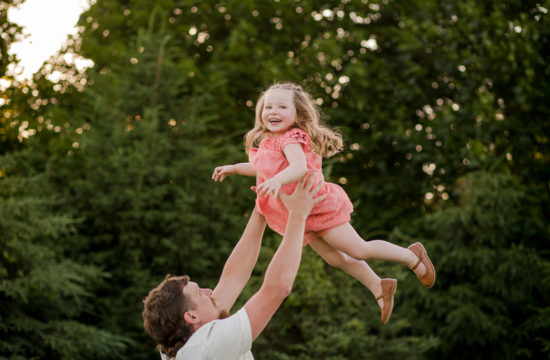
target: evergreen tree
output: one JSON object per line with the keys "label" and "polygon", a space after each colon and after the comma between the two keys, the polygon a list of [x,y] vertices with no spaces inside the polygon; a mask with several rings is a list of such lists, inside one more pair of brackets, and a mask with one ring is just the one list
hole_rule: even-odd
{"label": "evergreen tree", "polygon": [[7,74],[8,65],[14,64],[18,61],[14,56],[9,54],[9,49],[11,44],[19,40],[21,36],[21,27],[16,24],[9,21],[8,16],[8,10],[13,7],[18,5],[25,0],[2,0],[0,3],[0,77],[1,81],[0,84],[0,154],[10,151],[19,145],[17,129],[13,123],[15,118],[10,111],[9,116],[5,110],[7,104],[11,103],[11,98],[8,89],[10,84],[14,81],[13,74]]}
{"label": "evergreen tree", "polygon": [[[154,345],[144,332],[140,314],[143,308],[141,300],[167,273],[178,274],[188,273],[202,283],[214,286],[222,265],[246,222],[245,213],[253,208],[253,194],[242,180],[237,192],[248,198],[246,209],[241,212],[228,209],[227,203],[218,201],[223,190],[215,187],[210,178],[218,155],[237,153],[235,149],[211,138],[211,124],[219,118],[210,108],[215,97],[206,95],[217,84],[204,84],[196,96],[189,91],[189,79],[180,75],[194,71],[186,56],[176,56],[171,47],[172,36],[165,31],[166,24],[157,8],[152,10],[147,27],[141,29],[124,56],[133,60],[124,65],[115,65],[103,74],[91,74],[89,79],[94,84],[85,90],[86,109],[82,136],[74,135],[75,146],[67,156],[54,161],[55,172],[51,179],[57,190],[70,200],[69,210],[82,218],[83,222],[76,225],[80,239],[79,244],[70,250],[71,257],[100,267],[110,274],[110,280],[93,289],[97,296],[91,304],[100,314],[97,325],[131,337],[134,341],[126,350],[125,357],[137,359],[155,356]],[[235,196],[237,204],[246,202]]]}
{"label": "evergreen tree", "polygon": [[16,24],[9,21],[8,16],[8,10],[21,4],[25,0],[2,0],[0,3],[0,30],[2,34],[0,38],[0,77],[5,76],[7,68],[10,63],[14,62],[14,58],[9,53],[9,49],[11,44],[19,40],[21,35],[21,27]]}
{"label": "evergreen tree", "polygon": [[104,359],[117,358],[125,346],[126,339],[103,329],[88,325],[86,319],[93,315],[94,309],[87,305],[93,295],[90,285],[102,280],[105,275],[96,267],[69,260],[64,255],[64,247],[73,242],[76,219],[55,210],[59,200],[42,191],[47,184],[43,175],[25,175],[24,166],[27,158],[23,153],[1,157],[0,183],[0,245],[2,252],[0,256],[0,344],[0,357],[10,359],[34,358],[41,359]]}
{"label": "evergreen tree", "polygon": [[[435,336],[440,339],[440,345],[429,358],[451,357],[455,359],[540,359],[548,356],[548,338],[541,334],[548,333],[550,322],[547,313],[550,305],[547,295],[549,291],[549,264],[546,250],[532,245],[544,242],[550,234],[550,227],[544,218],[542,208],[546,205],[532,195],[529,189],[510,173],[478,171],[458,179],[453,192],[456,197],[456,204],[419,220],[414,236],[419,236],[432,249],[438,272],[438,286],[428,293],[422,293],[410,287],[405,288],[406,293],[401,295],[409,299],[408,310],[416,321],[413,326],[413,333]],[[408,238],[412,232],[395,229],[395,238]]]}
{"label": "evergreen tree", "polygon": [[[325,112],[325,122],[343,131],[347,150],[324,163],[327,178],[344,186],[355,206],[353,225],[366,239],[385,238],[405,246],[418,239],[425,242],[439,272],[435,288],[425,292],[405,266],[379,262],[371,264],[382,277],[395,276],[400,279],[392,321],[382,328],[374,300],[360,284],[328,266],[307,248],[294,291],[254,346],[253,352],[261,359],[436,358],[537,358],[547,355],[548,304],[543,295],[548,292],[549,154],[548,1],[355,1],[175,1],[97,1],[81,16],[82,33],[63,50],[92,59],[95,65],[84,74],[61,61],[62,54],[40,70],[31,83],[17,84],[3,93],[1,110],[4,152],[27,147],[26,164],[42,177],[60,200],[53,209],[81,220],[73,225],[76,233],[56,251],[74,263],[100,267],[108,277],[86,288],[96,297],[82,298],[87,312],[80,323],[133,339],[129,346],[111,351],[113,357],[149,358],[157,355],[140,324],[141,298],[168,273],[188,273],[204,284],[212,287],[226,257],[241,232],[255,196],[247,189],[254,180],[231,177],[222,184],[211,184],[209,175],[216,165],[246,160],[242,145],[243,134],[253,125],[253,106],[259,92],[275,80],[294,80],[306,86]],[[256,290],[280,238],[268,232],[255,274],[240,303]],[[54,70],[64,75],[57,84],[47,79]],[[27,140],[19,129],[23,128],[36,134]],[[18,192],[13,199],[26,199],[25,192]]]}

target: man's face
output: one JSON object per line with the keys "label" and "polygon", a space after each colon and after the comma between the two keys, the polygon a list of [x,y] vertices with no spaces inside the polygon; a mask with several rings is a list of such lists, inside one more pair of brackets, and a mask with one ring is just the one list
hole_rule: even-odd
{"label": "man's face", "polygon": [[183,289],[183,293],[194,305],[193,310],[187,311],[200,320],[199,321],[198,326],[220,318],[221,310],[216,305],[215,300],[211,297],[212,293],[212,290],[207,288],[200,288],[196,282],[188,282]]}

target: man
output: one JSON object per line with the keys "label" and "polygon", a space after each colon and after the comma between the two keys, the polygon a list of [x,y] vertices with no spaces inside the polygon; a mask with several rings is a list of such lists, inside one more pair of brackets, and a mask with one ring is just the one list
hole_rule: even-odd
{"label": "man", "polygon": [[234,315],[228,316],[230,310],[249,279],[259,253],[261,241],[265,227],[265,218],[254,211],[241,238],[227,260],[218,283],[214,290],[201,288],[186,276],[167,278],[145,298],[143,316],[145,329],[158,345],[163,359],[192,360],[207,359],[240,360],[253,359],[251,351],[252,341],[258,337],[291,290],[300,264],[305,221],[314,205],[323,200],[324,196],[314,198],[320,187],[313,188],[314,175],[307,182],[302,178],[291,196],[279,195],[289,212],[287,225],[283,239],[267,268],[262,287]]}

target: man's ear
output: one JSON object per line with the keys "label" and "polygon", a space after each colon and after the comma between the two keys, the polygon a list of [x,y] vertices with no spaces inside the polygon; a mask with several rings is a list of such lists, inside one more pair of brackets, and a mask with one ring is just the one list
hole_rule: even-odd
{"label": "man's ear", "polygon": [[190,311],[188,311],[184,313],[184,319],[187,323],[192,325],[198,323],[199,321],[199,319],[194,312]]}

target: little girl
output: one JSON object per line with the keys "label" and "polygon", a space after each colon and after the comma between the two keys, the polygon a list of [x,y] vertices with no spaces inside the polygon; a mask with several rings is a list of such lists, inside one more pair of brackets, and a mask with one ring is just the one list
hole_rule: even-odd
{"label": "little girl", "polygon": [[309,244],[328,264],[342,269],[366,286],[375,297],[381,309],[381,321],[386,324],[393,310],[397,279],[380,279],[364,260],[371,259],[391,260],[407,265],[416,275],[423,286],[431,288],[435,281],[435,270],[422,244],[417,242],[406,249],[383,240],[364,241],[349,223],[353,206],[344,190],[338,185],[324,181],[321,169],[322,157],[329,157],[342,150],[343,144],[341,136],[321,123],[319,113],[310,95],[298,85],[291,83],[276,83],[262,93],[257,103],[254,128],[247,133],[245,141],[249,162],[217,167],[212,176],[213,181],[222,181],[227,176],[236,174],[256,177],[257,208],[265,217],[270,228],[280,234],[284,234],[288,212],[278,197],[279,192],[286,194],[292,193],[299,179],[309,172],[324,184],[317,195],[327,194],[326,198],[314,207],[306,222],[306,233],[304,237],[304,246]]}

